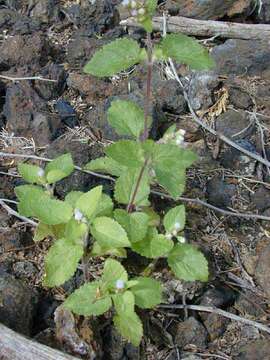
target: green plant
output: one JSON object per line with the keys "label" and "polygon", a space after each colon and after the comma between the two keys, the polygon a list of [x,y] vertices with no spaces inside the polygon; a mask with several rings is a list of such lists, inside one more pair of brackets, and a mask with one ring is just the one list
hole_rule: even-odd
{"label": "green plant", "polygon": [[[157,5],[157,0],[145,1],[123,1],[123,3],[144,27],[147,33],[146,49],[141,47],[133,40],[125,38],[116,40],[100,49],[85,67],[83,71],[99,77],[111,76],[140,62],[147,62],[147,79],[144,111],[132,101],[114,100],[108,111],[108,121],[118,134],[127,138],[106,147],[104,157],[92,161],[84,167],[88,170],[102,172],[115,176],[114,202],[108,195],[102,193],[102,186],[98,186],[85,193],[73,191],[66,195],[65,200],[58,200],[54,194],[54,184],[74,172],[74,165],[70,154],[63,155],[53,160],[43,169],[37,166],[24,163],[19,164],[19,172],[30,185],[18,186],[15,191],[19,201],[18,208],[21,215],[37,218],[39,222],[34,238],[37,242],[51,235],[56,240],[46,255],[44,285],[48,287],[59,286],[72,277],[77,269],[80,262],[85,274],[85,284],[67,298],[63,306],[77,314],[87,316],[103,314],[113,306],[114,322],[120,333],[135,345],[139,345],[143,332],[142,324],[135,310],[135,305],[144,309],[154,307],[162,301],[162,285],[150,277],[151,266],[144,271],[144,275],[129,279],[126,271],[119,261],[113,259],[127,257],[127,248],[156,262],[158,258],[167,258],[168,265],[178,278],[188,281],[208,281],[208,269],[207,262],[202,253],[194,246],[186,243],[182,233],[185,226],[185,206],[181,205],[171,208],[162,219],[151,206],[149,198],[151,185],[160,184],[175,200],[185,189],[185,170],[197,159],[194,153],[183,146],[184,132],[172,126],[157,143],[149,138],[149,129],[151,125],[151,85],[153,62],[157,60],[166,60],[170,58],[188,65],[194,69],[212,68],[213,62],[206,50],[194,40],[182,34],[166,36],[157,46],[151,41],[152,17]],[[91,256],[107,256],[101,278],[89,283],[88,262]]]}

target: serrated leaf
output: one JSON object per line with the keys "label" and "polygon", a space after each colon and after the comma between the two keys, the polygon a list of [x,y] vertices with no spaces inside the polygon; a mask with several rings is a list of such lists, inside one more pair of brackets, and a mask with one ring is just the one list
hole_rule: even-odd
{"label": "serrated leaf", "polygon": [[142,207],[141,211],[145,213],[148,217],[149,219],[148,226],[154,227],[158,227],[160,224],[160,216],[150,207]]}
{"label": "serrated leaf", "polygon": [[37,190],[26,196],[26,195],[22,197],[18,205],[18,209],[21,215],[33,217],[39,219],[43,223],[49,225],[55,225],[65,223],[69,221],[72,216],[72,207],[68,204],[62,201],[53,199],[48,195]]}
{"label": "serrated leaf", "polygon": [[207,261],[204,256],[197,248],[190,244],[177,244],[170,253],[168,257],[168,263],[171,268],[177,277],[186,281],[196,281],[194,280],[207,281],[208,279],[208,266]]}
{"label": "serrated leaf", "polygon": [[104,46],[98,51],[94,55],[90,61],[86,64],[84,68],[84,72],[100,77],[113,76],[121,71],[126,70],[130,67],[141,61],[141,58],[146,56],[144,51],[140,48],[137,42],[133,40],[125,38],[121,38],[123,39],[118,39]]}
{"label": "serrated leaf", "polygon": [[[115,199],[118,203],[124,204],[128,204],[135,191],[137,182],[140,175],[140,169],[130,169],[125,172],[116,180],[115,185],[115,191],[114,195]],[[148,197],[150,193],[149,176],[146,168],[141,178],[140,186],[139,186],[138,190],[134,199],[134,204],[137,206],[149,205]]]}
{"label": "serrated leaf", "polygon": [[42,174],[44,172],[43,169],[38,166],[33,165],[29,164],[21,163],[18,166],[18,171],[22,178],[29,183],[34,184],[45,184],[45,178],[43,175],[39,175]]}
{"label": "serrated leaf", "polygon": [[120,164],[129,168],[138,168],[142,166],[144,162],[144,153],[140,143],[130,140],[121,140],[105,148],[105,152],[107,156],[108,156]]}
{"label": "serrated leaf", "polygon": [[150,258],[157,258],[166,256],[172,249],[174,244],[172,240],[166,239],[165,235],[159,234],[155,228],[150,228],[144,240],[132,244],[132,249],[136,252],[145,257]]}
{"label": "serrated leaf", "polygon": [[121,264],[121,263],[113,259],[108,259],[105,261],[103,273],[101,280],[102,282],[102,288],[108,289],[110,288],[115,289],[115,287],[117,280],[122,280],[126,283],[128,279],[128,275],[125,269]]}
{"label": "serrated leaf", "polygon": [[201,45],[194,39],[183,34],[169,34],[163,39],[161,44],[163,52],[166,56],[171,58],[179,63],[187,64],[191,68],[197,70],[212,69],[215,65],[214,61],[209,54],[206,48]]}
{"label": "serrated leaf", "polygon": [[21,186],[17,186],[14,190],[16,195],[19,200],[30,197],[32,193],[33,194],[36,194],[37,196],[41,195],[45,193],[44,189],[41,187],[33,185],[22,185]]}
{"label": "serrated leaf", "polygon": [[71,154],[67,153],[56,158],[51,162],[46,165],[45,170],[46,178],[48,183],[51,184],[61,180],[66,177],[70,175],[74,170],[74,164],[72,159]]}
{"label": "serrated leaf", "polygon": [[126,258],[127,256],[127,252],[125,248],[110,248],[112,249],[105,248],[100,246],[98,242],[94,242],[90,255],[94,257],[108,255],[121,258]]}
{"label": "serrated leaf", "polygon": [[93,215],[92,214],[92,219],[96,217],[106,216],[107,217],[111,217],[113,212],[113,207],[114,207],[112,199],[108,195],[104,194],[102,194],[97,207]]}
{"label": "serrated leaf", "polygon": [[186,218],[185,211],[185,206],[183,205],[179,205],[169,210],[166,214],[163,220],[163,222],[166,232],[170,233],[174,230],[180,231],[184,229],[185,225]]}
{"label": "serrated leaf", "polygon": [[124,135],[131,136],[138,139],[144,128],[144,112],[141,107],[140,107],[135,103],[131,101],[120,100],[116,100],[112,102],[110,107],[108,111],[108,120],[110,124],[116,131],[120,135]]}
{"label": "serrated leaf", "polygon": [[92,217],[96,210],[100,201],[102,193],[102,186],[98,186],[85,193],[77,200],[75,208],[78,209],[89,219]]}
{"label": "serrated leaf", "polygon": [[83,223],[78,221],[73,218],[72,217],[66,225],[65,232],[65,238],[71,241],[75,244],[82,245],[84,244],[84,239],[88,231],[88,227],[87,224]]}
{"label": "serrated leaf", "polygon": [[135,346],[139,346],[143,335],[143,328],[141,320],[135,312],[131,313],[127,313],[129,314],[124,313],[123,315],[119,314],[113,317],[114,324],[117,329],[121,335]]}
{"label": "serrated leaf", "polygon": [[72,191],[68,193],[65,197],[65,202],[66,202],[72,206],[72,208],[74,208],[75,210],[77,200],[84,194],[82,191]]}
{"label": "serrated leaf", "polygon": [[131,290],[135,297],[135,304],[141,308],[152,308],[161,303],[162,299],[162,288],[161,284],[157,281],[153,279],[144,277],[138,277],[132,280],[138,281],[136,285],[132,286]]}
{"label": "serrated leaf", "polygon": [[125,291],[125,292],[113,295],[113,302],[115,309],[117,313],[122,315],[132,313],[134,312],[135,303],[135,299],[134,294],[130,291]]}
{"label": "serrated leaf", "polygon": [[44,285],[48,287],[60,286],[61,285],[72,277],[76,270],[77,269],[78,263],[83,255],[83,246],[74,244],[68,239],[63,238],[56,241],[49,251],[45,258],[45,274]]}
{"label": "serrated leaf", "polygon": [[134,212],[130,214],[126,211],[122,209],[116,209],[114,212],[114,216],[118,223],[126,230],[128,237],[131,242],[132,243],[140,241],[145,237],[147,232],[149,219],[148,215],[142,212]]}
{"label": "serrated leaf", "polygon": [[65,301],[63,305],[66,308],[79,315],[88,316],[97,316],[102,314],[109,310],[112,305],[111,297],[106,295],[102,295],[100,291],[100,282],[94,282],[88,283],[82,286],[69,296]]}
{"label": "serrated leaf", "polygon": [[102,158],[95,159],[86,164],[84,168],[85,170],[94,171],[95,171],[108,174],[115,176],[119,176],[125,171],[126,167],[120,164],[116,161],[109,157],[100,157]]}
{"label": "serrated leaf", "polygon": [[34,239],[34,242],[38,242],[43,240],[47,237],[50,236],[54,236],[54,233],[52,228],[50,225],[42,224],[44,223],[39,223],[35,230],[33,241]]}
{"label": "serrated leaf", "polygon": [[102,247],[110,249],[115,248],[130,247],[130,243],[126,233],[122,226],[114,220],[110,218],[106,217],[99,217],[95,218],[91,227],[91,232],[93,236],[100,245]]}

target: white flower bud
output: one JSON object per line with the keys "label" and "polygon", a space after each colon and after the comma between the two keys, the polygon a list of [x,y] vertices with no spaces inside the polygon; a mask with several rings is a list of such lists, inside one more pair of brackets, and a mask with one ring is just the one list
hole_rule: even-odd
{"label": "white flower bud", "polygon": [[125,283],[122,279],[118,279],[116,282],[115,286],[117,290],[121,290],[124,289],[125,285]]}
{"label": "white flower bud", "polygon": [[171,233],[167,233],[165,236],[165,237],[167,240],[171,240],[172,238],[172,234]]}
{"label": "white flower bud", "polygon": [[173,230],[172,233],[173,236],[176,236],[178,231],[177,230]]}
{"label": "white flower bud", "polygon": [[187,132],[183,129],[179,129],[178,132],[180,135],[184,136],[186,133]]}
{"label": "white flower bud", "polygon": [[174,225],[174,229],[177,230],[179,230],[181,228],[181,224],[178,222],[177,221]]}
{"label": "white flower bud", "polygon": [[177,238],[178,242],[182,243],[183,245],[186,241],[185,237],[180,236],[178,237]]}
{"label": "white flower bud", "polygon": [[45,173],[45,171],[41,168],[40,168],[37,173],[38,176],[40,177],[44,177]]}
{"label": "white flower bud", "polygon": [[74,216],[75,220],[80,221],[83,219],[83,215],[79,209],[75,209],[74,212]]}

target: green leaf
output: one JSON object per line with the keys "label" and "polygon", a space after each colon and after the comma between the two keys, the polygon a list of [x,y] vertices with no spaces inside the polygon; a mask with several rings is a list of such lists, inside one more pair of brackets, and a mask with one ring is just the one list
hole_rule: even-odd
{"label": "green leaf", "polygon": [[139,254],[148,258],[157,258],[166,256],[172,249],[174,244],[172,240],[166,239],[165,235],[159,234],[155,228],[150,228],[144,240],[132,244],[132,249]]}
{"label": "green leaf", "polygon": [[76,209],[78,209],[89,219],[92,217],[96,210],[98,206],[102,193],[102,186],[98,186],[85,193],[77,200],[76,205]]}
{"label": "green leaf", "polygon": [[106,146],[105,152],[107,156],[108,156],[120,164],[129,168],[137,168],[142,166],[144,162],[144,153],[139,143],[136,142],[131,140],[121,140],[117,142],[107,147]]}
{"label": "green leaf", "polygon": [[66,202],[72,206],[72,208],[74,208],[75,210],[77,200],[81,197],[84,193],[80,191],[72,191],[68,193],[65,197],[65,202]]}
{"label": "green leaf", "polygon": [[146,3],[145,1],[146,8],[149,14],[150,13],[152,15],[153,15],[157,7],[158,0],[146,0]]}
{"label": "green leaf", "polygon": [[139,346],[143,335],[143,328],[141,320],[135,312],[131,312],[129,313],[119,314],[113,317],[115,327],[116,327],[120,334],[135,346]]}
{"label": "green leaf", "polygon": [[164,218],[163,222],[166,232],[171,233],[174,229],[178,232],[184,229],[185,225],[186,218],[185,211],[185,206],[183,205],[179,205],[169,210],[166,214]]}
{"label": "green leaf", "polygon": [[88,316],[97,316],[102,314],[109,310],[112,305],[111,298],[110,296],[102,295],[100,291],[100,282],[95,281],[95,282],[88,283],[82,286],[69,296],[64,302],[63,306],[68,309],[79,315]]}
{"label": "green leaf", "polygon": [[32,195],[30,194],[35,194],[38,196],[40,196],[44,194],[45,192],[43,188],[38,186],[32,185],[23,185],[19,186],[16,186],[14,190],[16,195],[19,200],[23,200],[24,198],[28,198]]}
{"label": "green leaf", "polygon": [[136,41],[125,38],[121,38],[123,39],[118,39],[104,46],[101,50],[97,51],[88,64],[84,68],[84,72],[100,77],[112,76],[123,70],[127,70],[128,68],[141,61],[141,59],[146,57],[145,50],[141,49]]}
{"label": "green leaf", "polygon": [[117,280],[122,280],[126,283],[128,279],[128,275],[125,269],[121,264],[121,263],[113,259],[108,259],[105,261],[103,273],[101,280],[102,282],[102,289],[104,285],[105,290],[106,289],[111,289],[109,288],[115,289],[116,284]]}
{"label": "green leaf", "polygon": [[54,236],[54,233],[52,227],[48,225],[41,223],[39,223],[35,230],[34,239],[33,237],[34,242],[38,242],[43,240],[47,237],[50,236]]}
{"label": "green leaf", "polygon": [[112,102],[110,107],[108,111],[108,120],[111,126],[116,130],[119,135],[126,135],[131,136],[138,139],[144,128],[144,111],[135,103],[131,101],[117,100]]}
{"label": "green leaf", "polygon": [[91,232],[93,236],[101,246],[109,249],[114,248],[129,247],[130,245],[127,235],[125,231],[119,223],[112,219],[107,217],[99,217],[95,218],[91,227]]}
{"label": "green leaf", "polygon": [[183,34],[168,34],[163,40],[161,44],[163,52],[166,56],[171,58],[179,63],[187,64],[191,68],[197,70],[212,69],[215,65],[214,61],[209,54],[206,48],[201,45],[194,39]]}
{"label": "green leaf", "polygon": [[113,301],[115,309],[117,313],[122,315],[127,314],[127,315],[134,312],[135,303],[135,299],[134,294],[130,291],[125,291],[125,292],[113,295]]}
{"label": "green leaf", "polygon": [[85,170],[101,172],[102,173],[110,174],[114,176],[119,176],[125,171],[126,167],[120,164],[116,161],[111,158],[107,157],[102,157],[91,161],[87,164],[86,164],[84,168]]}
{"label": "green leaf", "polygon": [[171,268],[177,277],[186,281],[196,281],[194,280],[207,281],[208,279],[208,266],[207,261],[204,256],[197,248],[190,244],[177,244],[170,253],[168,257],[168,263]]}
{"label": "green leaf", "polygon": [[38,189],[30,194],[22,197],[18,205],[18,209],[20,213],[25,216],[35,217],[39,219],[43,223],[49,225],[54,225],[68,222],[72,216],[73,211],[70,205],[62,201],[53,199],[45,193],[41,193]]}
{"label": "green leaf", "polygon": [[[140,174],[140,169],[130,169],[125,172],[116,180],[115,185],[115,191],[114,195],[115,199],[118,203],[124,204],[128,204],[136,188],[137,181]],[[147,168],[143,173],[140,184],[134,200],[134,203],[136,206],[149,205],[148,197],[150,193],[149,178]]]}
{"label": "green leaf", "polygon": [[54,159],[52,162],[48,163],[45,169],[46,177],[47,181],[49,184],[54,183],[70,175],[74,170],[74,166],[71,154],[67,153],[67,154],[62,155]]}
{"label": "green leaf", "polygon": [[18,170],[23,179],[29,183],[36,184],[45,184],[46,180],[45,182],[44,170],[41,168],[37,166],[29,164],[21,163],[18,166]]}
{"label": "green leaf", "polygon": [[145,237],[147,232],[149,219],[148,215],[142,212],[134,212],[130,214],[126,211],[122,209],[116,209],[114,212],[114,216],[118,223],[126,230],[128,237],[131,242],[132,243],[140,241]]}
{"label": "green leaf", "polygon": [[138,281],[137,282],[137,284],[132,287],[131,290],[135,297],[135,304],[141,308],[152,308],[161,303],[162,301],[162,288],[161,284],[157,281],[153,279],[144,277],[138,277],[132,280]]}
{"label": "green leaf", "polygon": [[45,260],[45,273],[44,286],[50,287],[59,286],[61,285],[72,277],[77,269],[78,263],[83,255],[83,245],[75,245],[68,239],[63,238],[56,241],[47,254]]}
{"label": "green leaf", "polygon": [[83,223],[78,221],[73,218],[72,217],[66,225],[65,232],[65,238],[71,241],[75,244],[82,245],[84,244],[84,239],[88,231],[88,227],[87,224]]}
{"label": "green leaf", "polygon": [[108,255],[122,258],[126,258],[127,257],[127,253],[125,248],[114,248],[108,249],[110,248],[101,247],[98,242],[94,242],[90,255],[94,257],[98,257],[106,255]]}
{"label": "green leaf", "polygon": [[93,215],[92,214],[92,219],[99,216],[100,217],[102,216],[111,217],[113,212],[113,205],[114,207],[112,200],[109,195],[103,194],[102,194],[97,207]]}
{"label": "green leaf", "polygon": [[142,207],[142,212],[143,212],[147,215],[149,219],[148,226],[154,227],[158,227],[160,224],[160,216],[150,207]]}

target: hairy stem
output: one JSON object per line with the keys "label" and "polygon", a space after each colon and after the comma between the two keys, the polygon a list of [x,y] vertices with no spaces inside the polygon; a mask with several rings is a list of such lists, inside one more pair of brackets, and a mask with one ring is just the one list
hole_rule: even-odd
{"label": "hairy stem", "polygon": [[153,55],[152,46],[151,33],[147,33],[147,42],[146,40],[147,48],[147,77],[146,90],[146,94],[144,106],[144,131],[141,137],[141,141],[146,141],[149,135],[148,123],[148,119],[150,114],[150,110],[152,93],[152,82],[153,62]]}
{"label": "hairy stem", "polygon": [[148,161],[148,159],[146,159],[141,169],[136,183],[135,188],[131,197],[128,205],[127,206],[127,212],[130,213],[134,210],[134,208],[135,204],[134,204],[139,188],[141,182],[144,174],[144,172],[146,169]]}

